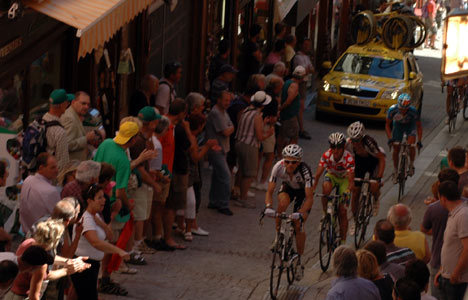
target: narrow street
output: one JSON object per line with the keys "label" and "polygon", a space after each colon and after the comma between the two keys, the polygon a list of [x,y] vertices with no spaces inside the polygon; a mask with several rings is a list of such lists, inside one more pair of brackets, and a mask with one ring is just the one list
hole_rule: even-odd
{"label": "narrow street", "polygon": [[[263,202],[264,192],[256,191],[256,209],[232,208],[235,216],[227,217],[207,208],[205,195],[198,218],[199,224],[211,234],[207,237],[195,237],[186,251],[162,252],[147,256],[148,265],[139,267],[138,275],[116,275],[115,279],[129,289],[129,299],[269,299],[269,269],[271,253],[267,250],[274,237],[273,220],[265,220],[263,226],[259,226],[259,216],[264,207]],[[308,238],[303,259],[306,265],[305,278],[284,291],[281,299],[323,299],[328,289],[332,272],[330,268],[326,273],[322,273],[318,264],[318,252],[317,229],[321,215],[320,203],[316,200],[306,226]],[[424,132],[423,145],[423,152],[437,137],[442,135],[452,139],[462,133],[457,131],[450,137],[443,121],[445,117],[444,104],[445,95],[441,94],[439,77],[440,59],[424,56],[418,56],[418,63],[424,74],[424,101],[422,119]],[[306,128],[313,136],[311,141],[299,140],[305,151],[304,160],[315,170],[320,156],[328,147],[327,138],[330,133],[336,131],[346,132],[347,126],[354,120],[330,117],[327,122],[317,122],[314,117],[314,105],[307,108],[305,116]],[[415,212],[414,227],[419,227],[424,209],[421,197],[428,194],[422,187],[433,179],[432,174],[420,182],[409,184],[408,191],[402,202],[411,204]],[[390,180],[391,168],[391,158],[387,154],[387,163],[381,208],[378,217],[373,217],[371,227],[377,219],[386,217],[386,211],[396,200],[396,193]],[[377,139],[378,143],[388,152],[387,139],[384,130],[384,123],[374,122],[365,122],[368,133]],[[204,195],[208,194],[210,170],[204,168]],[[116,299],[112,296],[102,295],[100,299]],[[433,172],[437,172],[437,165],[432,164]],[[417,175],[424,172],[417,167]],[[352,240],[348,236],[348,244],[352,245]],[[431,50],[423,50],[423,55]],[[419,197],[418,201],[413,200]]]}

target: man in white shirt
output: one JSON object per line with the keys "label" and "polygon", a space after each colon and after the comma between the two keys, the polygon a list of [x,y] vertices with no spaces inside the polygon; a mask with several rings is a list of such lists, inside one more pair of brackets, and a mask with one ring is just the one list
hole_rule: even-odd
{"label": "man in white shirt", "polygon": [[38,171],[33,175],[29,175],[25,180],[22,187],[20,195],[20,209],[20,222],[22,226],[22,230],[26,234],[37,220],[43,216],[51,213],[57,203],[61,198],[58,190],[56,186],[51,183],[57,178],[58,172],[57,162],[54,156],[47,153],[40,153],[37,158],[37,165]]}
{"label": "man in white shirt", "polygon": [[182,75],[182,67],[180,63],[176,62],[171,62],[166,64],[164,68],[164,78],[161,79],[159,83],[159,88],[156,97],[156,107],[162,115],[167,115],[170,105],[177,97],[175,89],[175,85],[179,83]]}

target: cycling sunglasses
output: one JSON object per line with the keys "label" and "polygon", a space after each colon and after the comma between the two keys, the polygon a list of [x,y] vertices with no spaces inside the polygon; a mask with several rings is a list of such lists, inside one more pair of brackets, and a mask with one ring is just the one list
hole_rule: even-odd
{"label": "cycling sunglasses", "polygon": [[344,144],[342,145],[330,145],[330,148],[333,149],[337,149],[344,148]]}
{"label": "cycling sunglasses", "polygon": [[298,164],[299,162],[300,161],[292,160],[284,160],[285,164]]}

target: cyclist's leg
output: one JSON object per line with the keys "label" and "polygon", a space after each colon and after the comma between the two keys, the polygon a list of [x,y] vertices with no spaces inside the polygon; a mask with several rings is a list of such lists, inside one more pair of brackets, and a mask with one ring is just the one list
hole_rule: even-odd
{"label": "cyclist's leg", "polygon": [[[368,157],[365,158],[357,155],[355,155],[355,178],[364,178],[366,172],[368,168],[367,167],[367,160],[370,158]],[[359,198],[361,191],[362,182],[358,181],[359,182],[355,182],[355,188],[352,192],[351,206],[351,210],[353,214],[353,216],[355,219],[358,213],[358,204]]]}
{"label": "cyclist's leg", "polygon": [[[290,195],[288,191],[288,186],[284,184],[283,184],[280,189],[277,196],[278,200],[278,202],[277,213],[280,214],[286,211],[290,203],[291,199]],[[279,231],[280,224],[280,220],[278,217],[276,220],[276,230]]]}
{"label": "cyclist's leg", "polygon": [[[342,197],[340,197],[339,210],[338,214],[339,216],[340,230],[340,234],[342,238],[342,241],[346,241],[346,236],[348,228],[348,224],[347,211],[345,204]],[[349,186],[348,178],[344,177],[346,178],[341,178],[337,179],[339,187],[338,192],[340,196],[344,193],[348,191],[348,184]]]}
{"label": "cyclist's leg", "polygon": [[393,160],[394,170],[394,174],[396,174],[397,173],[399,156],[400,146],[400,144],[403,138],[403,131],[404,133],[402,126],[395,122],[392,131],[392,140],[394,141],[393,148],[393,157],[392,155]]}
{"label": "cyclist's leg", "polygon": [[[329,196],[335,184],[334,181],[334,176],[333,176],[328,173],[327,172],[324,176],[324,180],[322,184],[322,194]],[[323,196],[321,200],[322,200],[322,206],[324,213],[326,212],[327,204],[328,200],[327,197]]]}
{"label": "cyclist's leg", "polygon": [[450,81],[449,84],[447,86],[446,106],[446,111],[448,118],[450,117],[451,103],[451,99],[453,91],[453,87],[450,85]]}
{"label": "cyclist's leg", "polygon": [[[373,179],[377,178],[379,167],[379,162],[378,158],[372,157],[370,157],[370,165],[368,171],[370,175],[370,178]],[[379,199],[380,193],[380,183],[376,182],[372,182],[371,184],[370,182],[370,190],[373,196],[374,196],[374,200],[377,201]]]}
{"label": "cyclist's leg", "polygon": [[[306,234],[301,225],[301,224],[300,220],[295,220],[294,223],[295,227],[296,239],[296,243],[297,251],[300,256],[302,256],[305,248]],[[302,206],[304,202],[305,197],[305,193],[303,189],[299,190],[295,190],[295,199],[294,212],[298,211]],[[305,223],[308,217],[309,213],[309,212],[302,214],[303,220],[303,224]]]}
{"label": "cyclist's leg", "polygon": [[412,129],[408,132],[407,133],[408,136],[407,141],[410,146],[410,167],[413,167],[414,159],[415,161],[416,151],[416,128],[415,128],[413,129]]}

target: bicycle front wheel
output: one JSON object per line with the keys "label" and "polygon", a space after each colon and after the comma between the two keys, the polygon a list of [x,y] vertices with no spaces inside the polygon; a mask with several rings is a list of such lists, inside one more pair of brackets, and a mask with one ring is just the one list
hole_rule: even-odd
{"label": "bicycle front wheel", "polygon": [[331,258],[334,248],[335,235],[333,227],[331,223],[331,218],[328,214],[323,220],[321,227],[320,235],[319,251],[320,263],[322,271],[326,272],[329,266]]}
{"label": "bicycle front wheel", "polygon": [[284,268],[284,263],[282,259],[282,254],[284,246],[283,244],[284,236],[280,235],[279,236],[273,251],[271,268],[270,281],[270,295],[272,300],[276,300],[278,296],[279,287],[280,287],[281,278]]}
{"label": "bicycle front wheel", "polygon": [[[361,196],[359,200],[359,207],[358,214],[355,226],[356,226],[354,238],[355,244],[356,249],[360,248],[361,245],[365,238],[365,234],[368,221],[368,218],[366,214],[367,212],[367,208],[366,208],[369,195],[363,196],[361,193]],[[364,188],[363,186],[362,189]]]}
{"label": "bicycle front wheel", "polygon": [[294,242],[292,236],[289,240],[288,245],[289,245],[288,250],[288,256],[287,275],[287,279],[289,284],[292,284],[296,278],[296,276],[299,260],[299,256],[296,252],[293,245]]}

